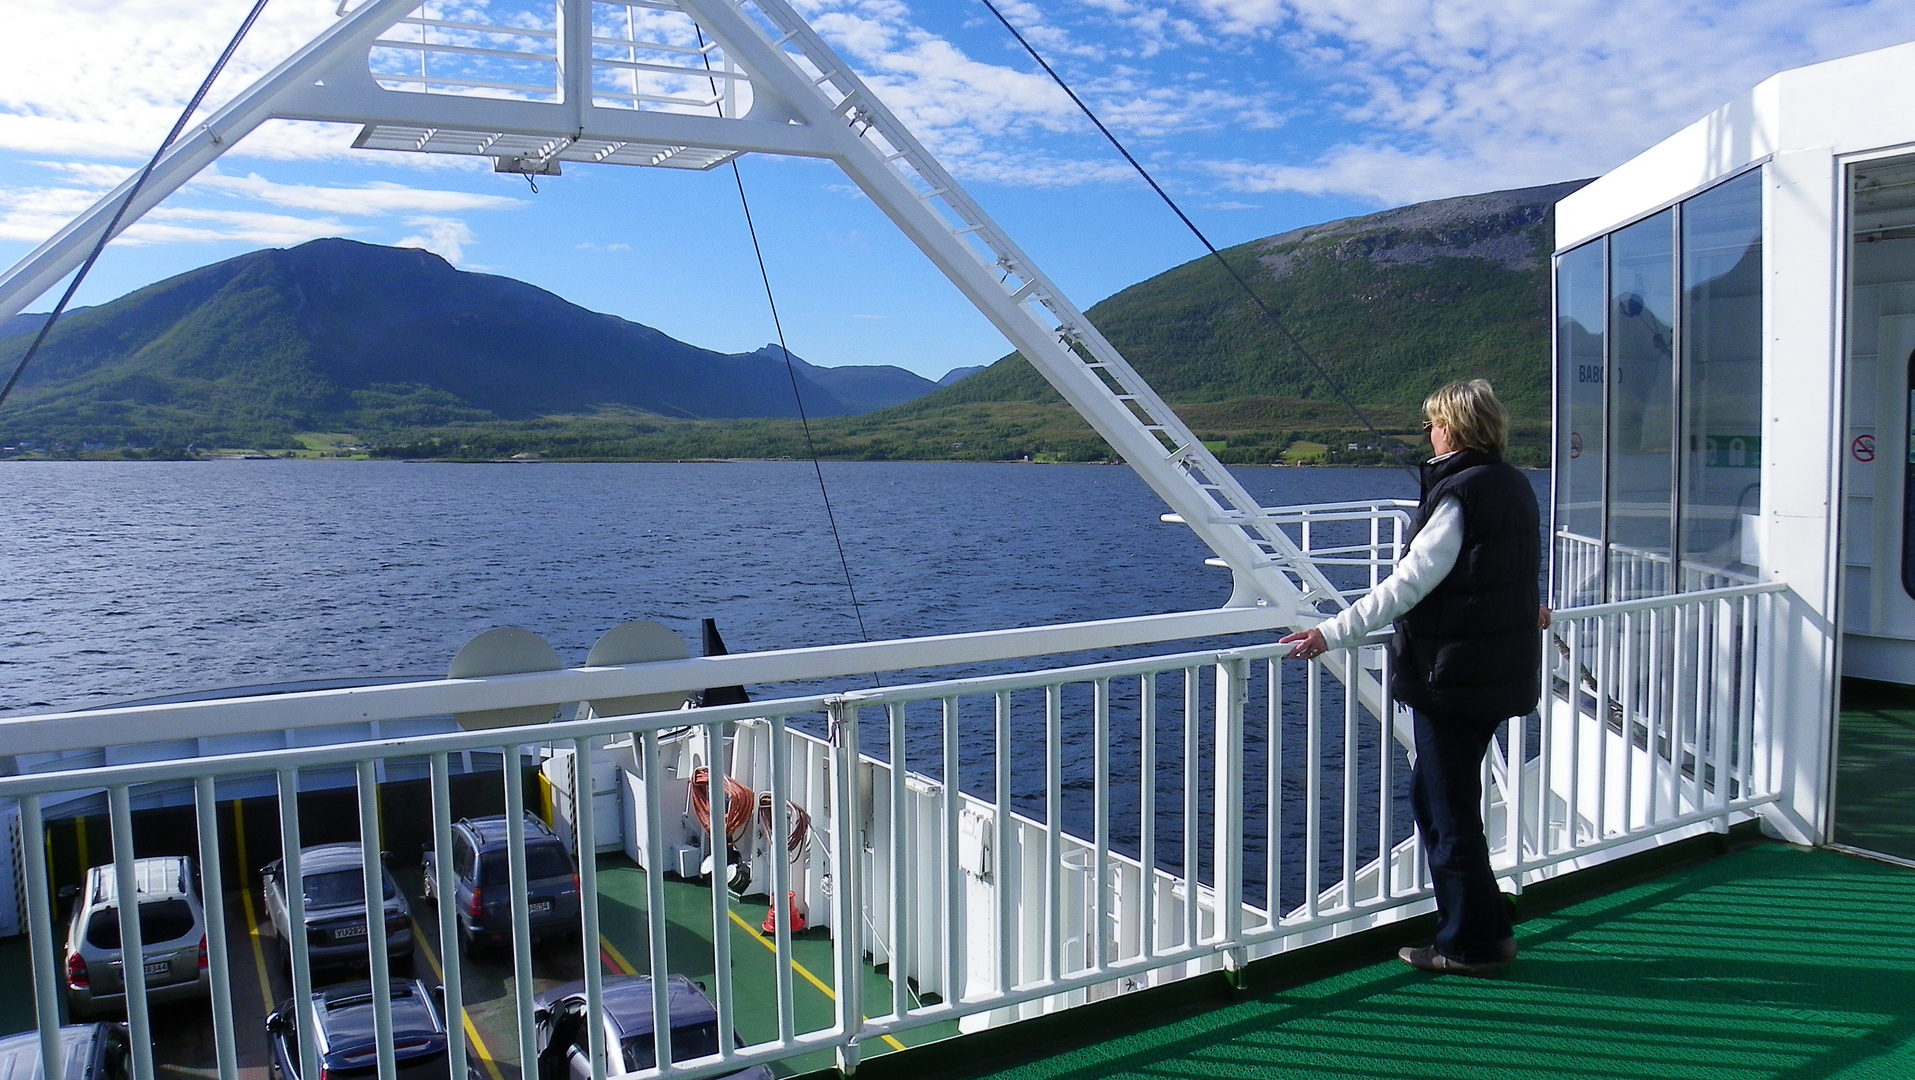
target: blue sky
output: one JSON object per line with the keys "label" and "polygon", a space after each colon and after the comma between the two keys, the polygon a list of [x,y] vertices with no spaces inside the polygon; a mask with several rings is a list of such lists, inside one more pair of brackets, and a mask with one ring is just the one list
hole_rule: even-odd
{"label": "blue sky", "polygon": [[[1404,202],[1597,175],[1776,70],[1915,39],[1915,3],[1826,1],[1452,0],[1014,0],[1000,4],[1221,246]],[[96,304],[157,279],[246,251],[327,236],[428,247],[465,269],[506,274],[709,348],[742,352],[774,339],[729,169],[704,173],[583,165],[531,188],[475,159],[350,150],[354,129],[275,123],[251,136],[107,251],[79,300]],[[804,0],[796,5],[1080,306],[1201,254],[1199,246],[1084,122],[977,0]],[[250,4],[245,0],[7,0],[10,35],[0,43],[0,264],[17,260],[149,155]],[[933,377],[955,366],[990,362],[1009,347],[830,164],[749,156],[741,162],[792,350],[820,365],[894,363]],[[338,0],[275,0],[212,98],[216,106],[330,23]],[[539,0],[444,0],[445,6],[503,12],[542,7]]]}

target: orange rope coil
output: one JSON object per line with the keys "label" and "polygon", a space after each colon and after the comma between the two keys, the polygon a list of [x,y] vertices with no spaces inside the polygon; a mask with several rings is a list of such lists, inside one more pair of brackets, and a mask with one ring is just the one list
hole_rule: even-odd
{"label": "orange rope coil", "polygon": [[[755,793],[734,778],[727,775],[725,782],[727,805],[725,823],[728,843],[735,843],[742,839],[751,822],[756,800]],[[711,826],[710,771],[708,767],[699,767],[694,771],[690,789],[690,800],[693,811],[700,825],[710,835]]]}
{"label": "orange rope coil", "polygon": [[[795,862],[804,849],[810,826],[810,816],[806,810],[796,803],[787,801],[788,844],[788,858]],[[758,818],[761,831],[767,842],[775,841],[775,833],[773,817],[773,799],[770,791],[759,795],[758,808]]]}

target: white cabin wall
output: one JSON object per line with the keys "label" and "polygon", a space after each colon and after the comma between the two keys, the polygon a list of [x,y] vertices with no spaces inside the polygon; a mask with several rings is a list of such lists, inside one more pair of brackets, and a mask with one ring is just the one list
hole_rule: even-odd
{"label": "white cabin wall", "polygon": [[1766,666],[1771,676],[1758,690],[1758,735],[1775,753],[1785,799],[1769,819],[1782,836],[1801,843],[1825,840],[1828,751],[1835,705],[1839,566],[1837,528],[1841,432],[1838,272],[1846,231],[1838,227],[1837,197],[1842,170],[1827,147],[1778,152],[1766,167],[1764,320],[1768,343],[1764,366],[1763,488],[1764,578],[1785,580],[1791,589],[1777,601],[1788,618]]}

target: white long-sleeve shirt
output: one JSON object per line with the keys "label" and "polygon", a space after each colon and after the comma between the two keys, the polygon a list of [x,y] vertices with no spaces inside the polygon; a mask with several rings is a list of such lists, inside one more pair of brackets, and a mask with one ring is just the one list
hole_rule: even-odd
{"label": "white long-sleeve shirt", "polygon": [[1446,495],[1438,504],[1421,530],[1417,533],[1391,575],[1351,606],[1318,626],[1329,649],[1345,648],[1358,642],[1379,627],[1389,623],[1410,610],[1451,573],[1463,545],[1463,516],[1460,502],[1455,495]]}

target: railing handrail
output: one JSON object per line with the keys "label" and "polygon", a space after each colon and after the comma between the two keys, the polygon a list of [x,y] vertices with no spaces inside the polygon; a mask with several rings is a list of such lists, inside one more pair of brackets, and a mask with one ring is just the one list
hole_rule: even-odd
{"label": "railing handrail", "polygon": [[[978,663],[1277,629],[1287,624],[1286,614],[1276,607],[1253,606],[707,657],[614,667],[584,667],[545,672],[466,679],[447,679],[191,702],[0,717],[0,754],[47,753],[82,747],[166,741],[349,724],[664,693],[690,692],[715,686],[756,685]],[[167,728],[151,737],[128,738],[130,732],[163,716]]]}
{"label": "railing handrail", "polygon": [[812,695],[723,706],[557,721],[548,724],[428,733],[392,738],[367,738],[300,747],[100,765],[92,764],[0,777],[0,798],[73,791],[112,785],[132,786],[194,779],[202,776],[231,777],[353,763],[367,759],[369,748],[377,748],[379,758],[386,759],[568,743],[574,740],[641,734],[650,731],[824,712],[830,695]]}
{"label": "railing handrail", "polygon": [[1714,600],[1785,591],[1788,587],[1786,581],[1773,581],[1704,590],[1664,594],[1636,599],[1557,609],[1553,613],[1553,621],[1561,621],[1597,617]]}

